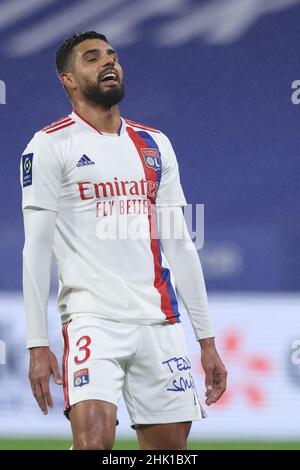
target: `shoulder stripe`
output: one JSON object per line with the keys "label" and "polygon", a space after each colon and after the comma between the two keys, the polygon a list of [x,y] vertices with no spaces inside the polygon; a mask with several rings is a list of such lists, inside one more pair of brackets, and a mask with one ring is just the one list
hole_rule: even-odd
{"label": "shoulder stripe", "polygon": [[143,128],[141,129],[149,130],[151,131],[160,133],[160,131],[149,126],[127,119],[124,120],[130,125],[134,127]]}
{"label": "shoulder stripe", "polygon": [[52,124],[41,130],[45,131],[56,128],[57,127],[61,126],[61,125],[72,121],[72,118],[67,118],[63,120],[62,119],[59,123],[55,124]]}
{"label": "shoulder stripe", "polygon": [[54,128],[49,129],[45,131],[47,134],[52,133],[75,124],[75,121],[70,121],[72,122],[62,123],[62,125],[58,126],[57,126]]}
{"label": "shoulder stripe", "polygon": [[72,117],[66,116],[62,118],[57,121],[54,122],[47,126],[42,129],[42,131],[44,131],[56,126],[57,126],[65,122],[71,121],[73,119],[71,118]]}
{"label": "shoulder stripe", "polygon": [[47,132],[51,130],[54,130],[61,127],[62,125],[67,124],[70,122],[72,122],[72,119],[68,120],[67,120],[60,122],[62,123],[55,125],[57,126],[53,126],[47,127],[45,130],[44,128],[44,132]]}
{"label": "shoulder stripe", "polygon": [[130,126],[139,128],[144,130],[148,130],[157,133],[161,133],[160,131],[151,127],[136,122],[128,119],[125,119],[125,122],[129,124]]}

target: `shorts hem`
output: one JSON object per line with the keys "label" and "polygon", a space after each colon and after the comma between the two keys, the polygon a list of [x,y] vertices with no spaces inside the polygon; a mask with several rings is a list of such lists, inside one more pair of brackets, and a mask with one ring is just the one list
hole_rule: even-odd
{"label": "shorts hem", "polygon": [[172,414],[168,414],[162,415],[161,413],[156,417],[155,415],[131,417],[131,427],[134,429],[138,428],[140,425],[161,424],[165,424],[181,422],[199,421],[207,417],[206,413],[199,410],[199,412],[189,414],[185,412],[184,414],[178,414],[178,412]]}
{"label": "shorts hem", "polygon": [[81,398],[70,400],[69,408],[70,407],[80,402],[85,401],[94,400],[105,401],[114,405],[117,407],[118,407],[118,401],[116,400],[114,400],[107,396],[101,395],[94,393],[96,394],[91,394],[87,396],[85,396]]}
{"label": "shorts hem", "polygon": [[[117,401],[114,401],[111,399],[102,395],[101,394],[101,398],[99,395],[92,395],[87,397],[86,397],[78,399],[79,400],[70,400],[69,406],[66,408],[65,408],[63,412],[67,419],[69,420],[69,414],[72,406],[83,401],[95,400],[104,401],[110,403],[114,405],[118,408],[118,404]],[[117,426],[118,424],[118,419],[117,421]]]}

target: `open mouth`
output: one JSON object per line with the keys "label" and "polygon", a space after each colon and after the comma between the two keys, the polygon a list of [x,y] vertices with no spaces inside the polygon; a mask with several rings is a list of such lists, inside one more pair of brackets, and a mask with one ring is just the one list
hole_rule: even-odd
{"label": "open mouth", "polygon": [[107,72],[102,78],[100,82],[101,83],[103,83],[107,85],[114,85],[118,84],[118,78],[116,73],[114,72]]}

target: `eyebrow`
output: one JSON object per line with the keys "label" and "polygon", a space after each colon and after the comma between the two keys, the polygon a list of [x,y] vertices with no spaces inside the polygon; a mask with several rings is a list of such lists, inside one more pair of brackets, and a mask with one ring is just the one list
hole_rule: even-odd
{"label": "eyebrow", "polygon": [[[87,56],[88,54],[95,53],[98,55],[102,54],[101,53],[99,49],[95,48],[94,49],[90,49],[84,52],[84,54],[82,56],[83,58]],[[105,51],[110,54],[116,54],[117,56],[117,52],[114,49],[110,47],[111,48],[109,48]]]}

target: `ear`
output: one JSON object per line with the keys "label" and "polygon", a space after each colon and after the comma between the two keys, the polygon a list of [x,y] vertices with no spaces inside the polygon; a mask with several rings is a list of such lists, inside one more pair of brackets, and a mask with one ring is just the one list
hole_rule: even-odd
{"label": "ear", "polygon": [[59,75],[59,79],[63,86],[68,89],[70,90],[74,90],[77,88],[74,77],[73,76],[71,72],[64,72]]}

